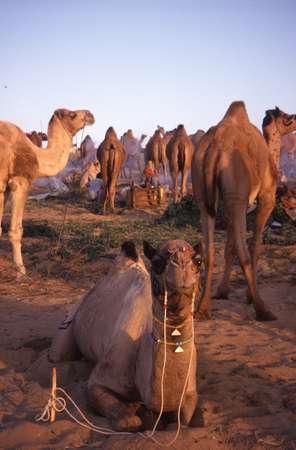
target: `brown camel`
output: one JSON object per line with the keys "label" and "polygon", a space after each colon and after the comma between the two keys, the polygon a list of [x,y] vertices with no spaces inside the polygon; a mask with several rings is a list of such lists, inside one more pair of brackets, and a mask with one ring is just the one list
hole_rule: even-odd
{"label": "brown camel", "polygon": [[163,169],[164,176],[167,176],[167,165],[166,150],[166,146],[161,136],[161,132],[158,128],[150,139],[146,146],[145,151],[145,164],[150,160],[154,163],[154,166],[156,170],[156,174],[159,175],[161,165]]}
{"label": "brown camel", "polygon": [[179,125],[176,130],[173,137],[169,141],[166,148],[166,152],[169,162],[171,175],[173,180],[173,198],[174,202],[177,202],[179,197],[178,190],[178,176],[181,171],[182,182],[181,180],[181,199],[186,194],[187,184],[188,177],[190,169],[193,152],[194,148],[190,138],[189,138],[183,125]]}
{"label": "brown camel", "polygon": [[[200,318],[208,316],[212,275],[214,262],[214,227],[219,193],[222,197],[227,221],[227,240],[225,250],[225,269],[223,277],[216,294],[217,298],[227,298],[229,291],[229,283],[234,256],[238,255],[243,270],[246,277],[248,288],[248,297],[256,310],[256,320],[274,320],[275,316],[266,308],[257,288],[257,263],[260,250],[263,230],[267,220],[275,204],[275,198],[277,171],[272,155],[262,135],[256,127],[250,123],[245,107],[244,102],[233,102],[221,122],[215,127],[210,128],[202,138],[193,157],[192,164],[192,177],[194,196],[200,208],[203,232],[206,246],[206,280],[204,292],[199,307]],[[256,226],[253,237],[250,243],[250,254],[247,248],[246,241],[246,209],[253,204],[256,197],[258,202],[256,218]]]}
{"label": "brown camel", "polygon": [[21,250],[22,228],[22,222],[25,204],[27,197],[28,191],[34,179],[40,176],[51,176],[55,175],[64,168],[68,160],[70,150],[72,146],[72,139],[75,134],[86,125],[94,123],[94,116],[88,111],[84,110],[74,111],[70,111],[66,109],[59,109],[54,112],[48,126],[48,145],[47,149],[41,149],[32,143],[22,130],[16,126],[8,122],[0,121],[0,225],[2,219],[5,193],[9,191],[11,196],[11,222],[9,232],[9,238],[11,242],[13,251],[13,260],[19,275],[26,273],[23,262]]}
{"label": "brown camel", "polygon": [[118,139],[113,127],[109,127],[106,133],[104,141],[99,146],[97,152],[97,157],[101,165],[101,169],[104,185],[103,212],[106,213],[107,202],[109,201],[110,207],[113,213],[115,206],[115,202],[116,186],[120,171],[126,155],[123,145]]}
{"label": "brown camel", "polygon": [[[125,242],[122,246],[122,251],[107,274],[103,276],[84,298],[65,319],[53,340],[49,356],[53,363],[74,359],[80,354],[95,365],[88,383],[88,395],[91,406],[99,413],[107,417],[115,430],[135,430],[146,427],[140,411],[159,413],[161,409],[161,396],[162,374],[164,374],[164,392],[163,413],[172,413],[175,421],[179,405],[181,409],[181,422],[185,425],[189,424],[197,404],[197,381],[196,376],[197,358],[194,340],[193,317],[193,306],[199,282],[200,246],[192,247],[183,240],[172,240],[164,242],[156,249],[144,241],[144,253],[151,262],[151,276],[147,271],[132,242]],[[183,402],[181,394],[185,388]],[[167,297],[167,308],[164,302]]]}
{"label": "brown camel", "polygon": [[41,148],[42,148],[42,143],[43,141],[47,141],[47,134],[42,132],[41,132],[31,131],[33,132],[26,133],[26,136],[37,146]]}

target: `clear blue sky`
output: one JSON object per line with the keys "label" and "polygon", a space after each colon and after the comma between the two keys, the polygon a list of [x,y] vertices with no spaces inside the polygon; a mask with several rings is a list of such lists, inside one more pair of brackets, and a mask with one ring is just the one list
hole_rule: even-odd
{"label": "clear blue sky", "polygon": [[25,130],[45,128],[54,109],[62,106],[71,109],[88,108],[96,116],[96,124],[86,130],[99,143],[109,125],[113,125],[120,136],[129,127],[139,136],[143,131],[150,135],[158,123],[168,130],[183,122],[190,134],[200,128],[206,129],[219,121],[233,100],[244,100],[253,123],[260,127],[265,110],[277,105],[288,112],[296,113],[296,0],[290,0],[146,0],[105,0],[0,0],[0,52],[1,60],[0,83],[0,118],[15,123]]}

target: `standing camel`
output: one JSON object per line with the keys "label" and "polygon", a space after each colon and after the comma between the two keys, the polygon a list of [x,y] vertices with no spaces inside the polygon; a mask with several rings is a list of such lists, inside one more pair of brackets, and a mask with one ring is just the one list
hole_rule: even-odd
{"label": "standing camel", "polygon": [[[263,230],[267,220],[274,206],[277,177],[277,170],[272,154],[259,130],[250,122],[243,102],[234,102],[230,106],[221,122],[217,126],[210,128],[202,138],[193,157],[192,164],[192,176],[194,196],[200,209],[203,233],[206,246],[206,278],[205,289],[199,307],[200,318],[205,318],[208,314],[212,276],[214,261],[214,229],[218,198],[219,193],[224,201],[224,208],[227,219],[227,238],[225,250],[225,269],[223,277],[215,295],[219,298],[228,298],[232,262],[237,253],[246,278],[248,287],[248,298],[253,303],[257,320],[272,320],[277,319],[266,307],[259,293],[257,285],[257,263],[260,250]],[[256,220],[256,227],[250,245],[250,254],[246,242],[246,209],[253,204],[256,197],[258,201]]]}
{"label": "standing camel", "polygon": [[166,152],[170,167],[171,174],[173,181],[173,198],[174,202],[177,202],[179,196],[178,193],[178,178],[180,171],[182,176],[181,185],[181,199],[186,194],[187,184],[188,177],[190,169],[193,152],[194,148],[190,138],[189,138],[183,125],[179,125],[176,130],[173,137],[169,141],[166,148]]}
{"label": "standing camel", "polygon": [[109,201],[110,207],[113,213],[115,208],[115,200],[116,186],[119,174],[126,155],[123,145],[118,139],[113,127],[109,127],[106,133],[105,138],[98,148],[97,153],[97,157],[101,165],[101,168],[104,185],[103,212],[106,213],[107,202]]}
{"label": "standing camel", "polygon": [[48,145],[47,149],[41,149],[33,143],[20,128],[8,122],[0,121],[0,226],[3,214],[5,193],[10,191],[12,209],[9,233],[9,240],[11,241],[13,252],[13,260],[17,270],[18,275],[22,275],[26,273],[22,258],[21,247],[22,233],[23,235],[22,223],[25,204],[27,197],[28,191],[35,178],[47,176],[54,176],[64,168],[68,160],[69,154],[72,147],[72,139],[75,134],[86,125],[90,125],[94,123],[94,116],[87,110],[70,111],[66,109],[59,109],[54,112],[48,126]]}
{"label": "standing camel", "polygon": [[156,170],[156,174],[159,175],[161,165],[163,169],[164,176],[167,176],[167,165],[166,150],[166,146],[161,135],[161,130],[157,129],[154,134],[148,142],[145,149],[145,164],[150,160],[154,163],[154,166]]}

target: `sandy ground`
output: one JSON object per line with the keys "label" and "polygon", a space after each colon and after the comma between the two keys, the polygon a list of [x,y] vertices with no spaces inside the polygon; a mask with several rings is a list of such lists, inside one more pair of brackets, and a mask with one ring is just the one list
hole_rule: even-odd
{"label": "sandy ground", "polygon": [[[263,298],[278,318],[276,322],[263,323],[255,322],[253,308],[246,303],[244,282],[240,270],[236,266],[230,300],[213,300],[211,308],[212,319],[205,322],[196,322],[196,341],[199,351],[198,381],[199,385],[199,407],[193,421],[193,427],[183,429],[178,439],[170,448],[209,450],[277,449],[296,450],[296,278],[296,248],[291,247],[266,246],[260,264],[260,288]],[[64,413],[59,414],[54,424],[35,422],[36,415],[40,415],[49,398],[51,366],[47,359],[47,352],[55,330],[67,311],[94,283],[98,275],[108,267],[108,261],[98,261],[80,270],[88,271],[88,276],[63,279],[37,270],[30,271],[27,279],[17,283],[11,265],[10,248],[5,235],[0,243],[0,449],[53,449],[72,448],[129,449],[159,449],[159,445],[136,434],[128,436],[102,436],[79,426]],[[79,361],[58,365],[58,385],[64,387],[93,422],[98,425],[106,425],[105,419],[93,415],[86,405],[85,387],[90,368],[86,362]],[[26,218],[42,217],[49,218],[57,213],[44,206],[41,211],[36,207],[26,213]],[[72,207],[68,220],[75,220],[76,214],[84,220],[97,220],[99,226],[100,216],[76,210]],[[162,442],[166,442],[174,437],[174,430],[156,432],[155,437]],[[215,278],[220,275],[222,262],[222,249],[219,244]],[[34,244],[34,238],[26,238],[28,243]]]}

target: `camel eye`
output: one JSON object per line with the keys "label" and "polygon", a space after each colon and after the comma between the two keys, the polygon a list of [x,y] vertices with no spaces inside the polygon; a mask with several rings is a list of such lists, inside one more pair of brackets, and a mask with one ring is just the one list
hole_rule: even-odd
{"label": "camel eye", "polygon": [[76,117],[76,113],[75,112],[71,112],[70,114],[70,118],[73,119]]}
{"label": "camel eye", "polygon": [[196,268],[199,270],[202,263],[202,259],[198,256],[193,258],[193,262]]}
{"label": "camel eye", "polygon": [[152,264],[152,269],[158,274],[160,274],[164,272],[166,266],[166,262],[163,258],[157,257],[153,259]]}

